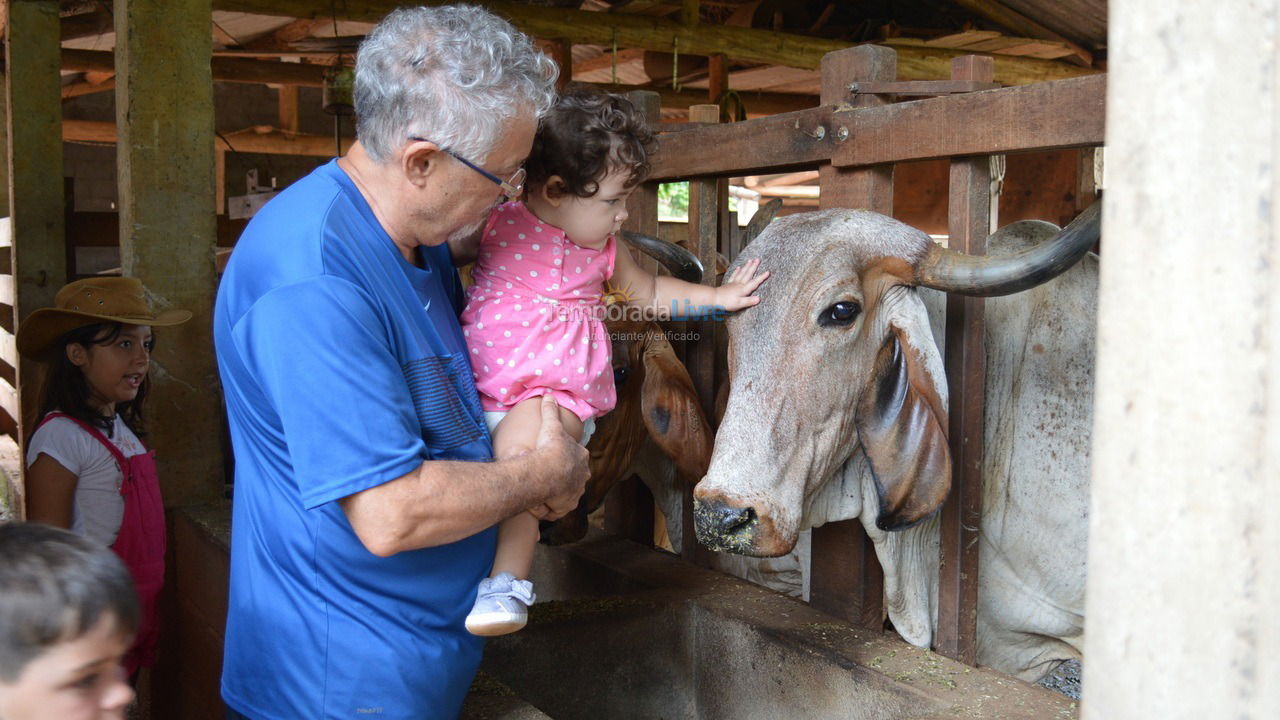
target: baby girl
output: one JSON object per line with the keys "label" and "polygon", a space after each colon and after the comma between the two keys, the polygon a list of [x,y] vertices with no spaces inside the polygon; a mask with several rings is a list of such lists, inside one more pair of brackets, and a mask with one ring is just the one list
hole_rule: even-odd
{"label": "baby girl", "polygon": [[[527,182],[524,198],[494,208],[484,228],[461,321],[479,394],[493,437],[495,456],[507,457],[533,448],[541,425],[540,396],[551,395],[556,400],[565,432],[585,444],[594,428],[593,419],[614,408],[615,398],[609,340],[603,321],[604,283],[623,291],[626,303],[652,309],[656,318],[668,317],[670,307],[716,307],[732,312],[760,302],[753,294],[769,273],[756,275],[758,260],[743,265],[718,288],[653,275],[641,269],[614,237],[627,216],[626,199],[648,173],[647,159],[655,140],[644,119],[626,98],[578,88],[564,95],[543,120],[526,164]],[[539,532],[537,518],[527,511],[501,523],[492,575],[482,581],[466,626],[475,635],[499,635],[523,628],[534,593],[527,577]]]}

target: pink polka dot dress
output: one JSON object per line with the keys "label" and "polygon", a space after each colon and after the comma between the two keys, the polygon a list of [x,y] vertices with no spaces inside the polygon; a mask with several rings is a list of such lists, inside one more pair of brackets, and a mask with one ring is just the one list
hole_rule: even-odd
{"label": "pink polka dot dress", "polygon": [[472,272],[474,283],[467,290],[467,302],[460,319],[482,405],[485,411],[507,411],[522,400],[548,394],[584,421],[610,411],[616,402],[608,336],[603,321],[603,285],[613,274],[617,241],[611,237],[600,251],[581,247],[570,241],[562,230],[539,220],[522,202],[512,201],[494,209],[483,232],[478,257]]}

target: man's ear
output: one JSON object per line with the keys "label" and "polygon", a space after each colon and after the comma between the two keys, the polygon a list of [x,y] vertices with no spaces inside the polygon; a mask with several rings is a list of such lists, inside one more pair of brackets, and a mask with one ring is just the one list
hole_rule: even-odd
{"label": "man's ear", "polygon": [[415,141],[407,146],[401,157],[402,170],[406,178],[411,184],[420,187],[426,183],[429,175],[439,168],[441,162],[445,159],[446,155],[435,143],[424,141]]}
{"label": "man's ear", "polygon": [[70,362],[77,367],[81,367],[87,363],[88,357],[88,352],[84,345],[77,343],[68,343],[65,347],[66,354]]}

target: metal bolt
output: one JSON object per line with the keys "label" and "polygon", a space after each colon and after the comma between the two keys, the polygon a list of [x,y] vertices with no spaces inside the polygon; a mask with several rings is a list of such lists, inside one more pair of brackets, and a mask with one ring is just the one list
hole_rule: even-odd
{"label": "metal bolt", "polygon": [[841,126],[837,133],[837,138],[839,142],[843,142],[847,140],[849,136],[849,132],[847,127]]}
{"label": "metal bolt", "polygon": [[815,139],[821,140],[825,137],[826,131],[824,126],[819,125],[813,132],[812,135]]}

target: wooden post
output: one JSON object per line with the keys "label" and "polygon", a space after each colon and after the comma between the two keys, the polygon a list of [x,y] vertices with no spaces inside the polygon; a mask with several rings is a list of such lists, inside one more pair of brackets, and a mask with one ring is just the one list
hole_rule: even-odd
{"label": "wooden post", "polygon": [[[985,384],[984,299],[947,295],[945,361],[949,394],[949,441],[952,460],[952,490],[940,513],[938,621],[934,647],[942,654],[968,664],[977,664],[978,539],[983,479]],[[985,156],[951,160],[949,195],[949,248],[972,255],[984,255],[991,222],[990,160]],[[953,59],[953,80],[990,81],[994,71],[991,57],[968,56]]]}
{"label": "wooden post", "polygon": [[572,82],[573,70],[572,43],[567,40],[555,40],[544,43],[544,49],[557,65],[559,69],[556,85],[557,92],[563,92],[567,85]]}
{"label": "wooden post", "polygon": [[[59,3],[55,0],[11,0],[7,5],[7,19],[5,23],[8,153],[8,205],[12,243],[12,309],[15,320],[25,319],[33,310],[52,305],[57,290],[67,281],[64,249],[65,221],[61,127]],[[15,372],[20,401],[19,436],[28,434],[38,398],[38,365],[21,359]],[[14,511],[22,517],[21,487],[19,483]],[[13,334],[4,330],[2,346],[13,348]]]}
{"label": "wooden post", "polygon": [[[646,486],[637,477],[633,476],[619,482],[604,500],[604,525],[607,531],[646,545],[652,545],[654,536],[654,499]],[[657,204],[657,184],[646,183],[637,188],[627,200],[628,219],[624,225],[624,229],[658,237]],[[651,124],[657,124],[660,114],[660,95],[649,91],[632,91],[626,95]],[[639,261],[652,272],[654,264],[647,256],[640,256]]]}
{"label": "wooden post", "polygon": [[713,54],[708,57],[708,69],[709,73],[708,80],[708,102],[719,105],[722,94],[729,89],[728,64],[727,58],[722,54]]}
{"label": "wooden post", "polygon": [[[688,227],[690,248],[702,263],[704,270],[702,284],[714,286],[719,236],[719,221],[721,197],[727,197],[727,180],[712,178],[690,180],[689,188]],[[686,363],[703,411],[709,421],[714,422],[715,378],[717,322],[710,320],[687,322],[686,328],[696,334],[697,339],[686,347]],[[689,483],[683,490],[682,516],[683,530],[682,557],[696,564],[707,565],[707,551],[699,545],[693,533],[692,497],[693,483]],[[690,109],[690,122],[719,123],[719,105],[693,105]]]}
{"label": "wooden post", "polygon": [[[875,555],[874,546],[857,520],[847,520],[815,528],[812,534],[812,560],[810,572],[810,604],[816,608],[869,628],[879,629],[883,623],[883,573]],[[823,59],[821,100],[824,105],[847,103],[855,107],[868,107],[885,104],[881,97],[868,95],[849,96],[848,84],[858,81],[891,81],[896,79],[896,54],[889,48],[867,45],[829,53]],[[819,167],[820,208],[863,208],[886,214],[892,213],[893,165],[886,165],[846,170],[825,163]],[[840,126],[825,129],[839,137]]]}
{"label": "wooden post", "polygon": [[300,126],[299,117],[299,86],[293,85],[281,85],[277,87],[278,99],[279,129],[288,136],[296,135],[299,131]]}
{"label": "wooden post", "polygon": [[175,3],[168,0],[119,0],[115,5],[118,149],[117,153],[122,265],[125,275],[140,277],[150,292],[150,300],[157,309],[181,308],[193,311],[194,319],[182,326],[157,329],[158,341],[151,372],[154,388],[148,407],[150,442],[156,448],[165,503],[172,506],[211,501],[223,495],[222,409],[212,342],[211,323],[215,286],[216,221],[210,209],[215,203],[215,164],[209,20],[212,11],[210,0]]}

